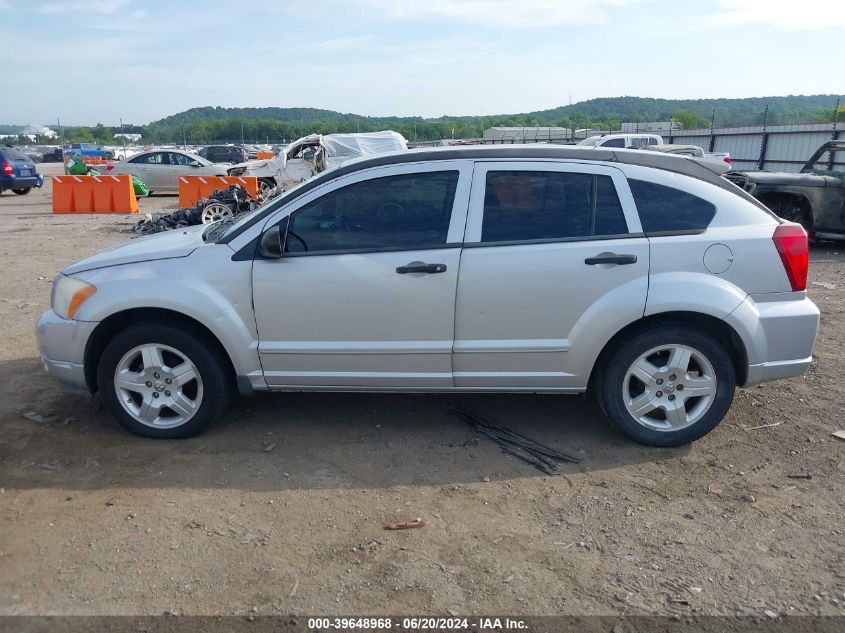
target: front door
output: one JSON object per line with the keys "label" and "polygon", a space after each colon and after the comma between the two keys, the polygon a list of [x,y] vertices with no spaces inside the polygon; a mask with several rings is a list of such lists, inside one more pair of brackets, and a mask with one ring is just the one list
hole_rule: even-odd
{"label": "front door", "polygon": [[595,335],[614,331],[643,315],[648,287],[649,243],[644,236],[624,174],[611,167],[577,163],[517,162],[477,162],[473,183],[469,215],[459,277],[453,366],[455,387],[476,388],[522,388],[528,390],[579,390],[586,386],[592,360],[605,341]]}
{"label": "front door", "polygon": [[150,191],[160,191],[173,189],[170,178],[171,178],[170,172],[171,168],[168,161],[168,157],[166,152],[152,152],[143,155],[136,160],[134,159],[130,162],[137,162],[140,173],[140,176]]}
{"label": "front door", "polygon": [[454,335],[455,296],[472,167],[467,161],[451,161],[433,164],[392,166],[356,172],[306,195],[290,210],[282,210],[264,228],[277,224],[287,227],[282,259],[255,259],[253,271],[254,305],[259,336],[259,353],[267,384],[279,388],[369,388],[440,389],[452,387],[451,353]]}

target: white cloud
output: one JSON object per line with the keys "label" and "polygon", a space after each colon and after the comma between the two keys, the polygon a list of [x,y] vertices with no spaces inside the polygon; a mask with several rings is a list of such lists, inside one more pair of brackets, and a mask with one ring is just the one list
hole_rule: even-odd
{"label": "white cloud", "polygon": [[818,30],[845,26],[845,0],[802,0],[800,4],[792,0],[718,0],[718,3],[725,11],[709,16],[711,22],[724,25],[740,25],[754,23],[770,24],[783,29]]}
{"label": "white cloud", "polygon": [[438,18],[461,21],[483,26],[519,28],[534,27],[553,27],[565,25],[601,24],[609,19],[608,10],[633,6],[646,0],[528,0],[356,0],[360,3],[389,17],[400,19]]}
{"label": "white cloud", "polygon": [[44,14],[51,14],[55,15],[59,14],[76,13],[112,14],[122,9],[130,0],[86,0],[84,1],[73,1],[51,2],[38,7],[37,12]]}

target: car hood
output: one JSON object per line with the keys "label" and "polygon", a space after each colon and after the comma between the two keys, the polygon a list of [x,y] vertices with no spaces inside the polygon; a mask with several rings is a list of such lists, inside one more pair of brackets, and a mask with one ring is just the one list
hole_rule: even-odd
{"label": "car hood", "polygon": [[815,187],[825,187],[825,177],[808,173],[773,172],[767,171],[735,171],[730,173],[745,176],[753,183],[767,185],[795,185]]}
{"label": "car hood", "polygon": [[65,268],[62,272],[66,274],[75,274],[83,271],[137,262],[186,257],[203,244],[203,231],[208,226],[200,225],[155,234],[148,236],[132,239],[101,251],[96,254],[78,261]]}
{"label": "car hood", "polygon": [[261,168],[269,166],[274,167],[279,170],[283,169],[285,165],[285,155],[277,155],[270,159],[252,160],[232,165],[229,169],[240,168],[245,168],[249,170]]}

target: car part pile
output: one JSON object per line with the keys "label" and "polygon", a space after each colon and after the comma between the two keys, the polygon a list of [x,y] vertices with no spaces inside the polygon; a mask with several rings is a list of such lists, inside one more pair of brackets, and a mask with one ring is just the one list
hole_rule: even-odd
{"label": "car part pile", "polygon": [[230,219],[252,210],[278,194],[275,189],[268,191],[265,196],[252,199],[246,189],[240,185],[234,184],[226,189],[215,190],[208,199],[199,200],[194,207],[165,214],[147,214],[145,219],[140,221],[134,229],[135,233],[145,235],[190,226],[213,223],[222,220]]}

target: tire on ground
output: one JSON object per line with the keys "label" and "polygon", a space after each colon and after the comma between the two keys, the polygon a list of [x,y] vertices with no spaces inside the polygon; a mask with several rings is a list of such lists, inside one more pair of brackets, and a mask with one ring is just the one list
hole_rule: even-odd
{"label": "tire on ground", "polygon": [[[115,335],[105,348],[100,358],[97,374],[98,393],[105,407],[131,432],[147,437],[158,438],[186,438],[200,433],[222,415],[229,403],[232,392],[232,383],[227,361],[210,341],[164,323],[134,324]],[[172,428],[155,428],[139,422],[123,408],[114,384],[114,377],[118,364],[125,354],[137,346],[151,343],[157,343],[176,349],[195,365],[203,383],[203,396],[199,409],[187,422]]]}
{"label": "tire on ground", "polygon": [[[675,324],[661,324],[651,329],[640,331],[621,341],[601,360],[595,376],[596,395],[602,412],[617,429],[634,441],[650,446],[669,447],[687,444],[707,434],[719,424],[731,406],[736,386],[735,368],[729,353],[715,337],[685,325]],[[628,411],[623,400],[623,390],[628,369],[640,355],[655,347],[672,344],[682,344],[693,348],[703,355],[712,365],[716,379],[716,393],[709,409],[699,420],[684,428],[672,431],[662,431],[648,428],[635,419]]]}

